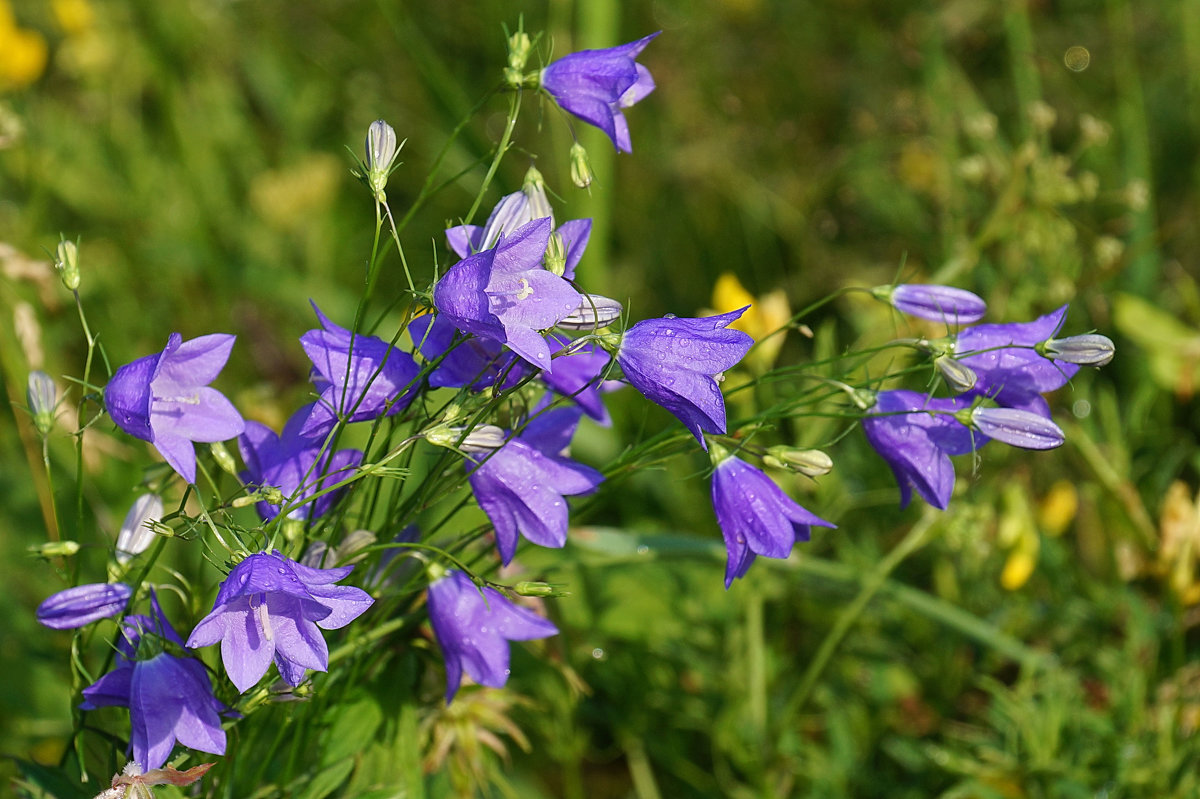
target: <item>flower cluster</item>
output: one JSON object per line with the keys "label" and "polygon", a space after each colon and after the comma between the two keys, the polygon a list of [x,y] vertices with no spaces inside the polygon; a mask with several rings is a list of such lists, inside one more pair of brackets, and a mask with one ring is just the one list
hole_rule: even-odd
{"label": "flower cluster", "polygon": [[[281,426],[247,418],[213,385],[233,353],[234,335],[169,336],[164,349],[118,367],[103,391],[104,409],[121,431],[152,444],[172,471],[151,469],[112,546],[107,582],[74,586],[46,599],[36,611],[41,624],[57,630],[115,627],[115,665],[83,691],[81,708],[128,707],[131,772],[113,779],[113,796],[161,782],[190,784],[208,768],[162,769],[176,745],[223,755],[228,722],[280,696],[266,676],[295,698],[339,683],[332,664],[393,643],[397,632],[436,638],[444,665],[446,703],[453,701],[465,676],[484,686],[503,687],[510,673],[510,642],[554,636],[558,628],[514,597],[555,595],[549,584],[524,581],[508,586],[484,578],[489,571],[521,566],[521,547],[565,548],[584,498],[624,475],[639,454],[709,458],[713,514],[726,546],[725,588],[746,577],[759,556],[781,560],[831,522],[801,506],[787,491],[786,476],[821,477],[833,468],[823,451],[764,442],[797,405],[747,415],[743,402],[726,408],[725,374],[741,388],[758,388],[779,355],[783,330],[801,326],[783,303],[767,314],[742,287],[720,313],[627,320],[622,302],[585,289],[591,219],[557,221],[544,177],[531,167],[518,191],[501,196],[482,226],[469,223],[487,188],[461,223],[443,231],[453,262],[422,290],[410,283],[409,305],[389,300],[385,311],[370,305],[382,252],[372,251],[365,297],[345,328],[311,302],[318,326],[299,336],[299,348],[311,363],[309,393]],[[974,452],[992,439],[1025,449],[1048,449],[1064,442],[1044,395],[1061,387],[1084,365],[1102,365],[1112,357],[1112,342],[1096,334],[1058,338],[1066,307],[1028,323],[980,324],[987,304],[972,292],[951,287],[904,284],[875,288],[870,294],[902,313],[947,327],[945,338],[899,341],[929,355],[951,396],[848,386],[865,438],[893,470],[905,506],[914,491],[934,507],[947,508],[956,482],[952,457]],[[632,149],[625,111],[656,88],[648,70],[636,60],[658,33],[615,48],[576,52],[525,75],[530,43],[523,33],[510,38],[509,87],[536,87],[566,112],[602,130],[621,153]],[[605,471],[587,464],[589,449],[572,443],[581,426],[614,426],[608,396],[625,385],[649,401],[642,437]],[[401,145],[394,130],[382,120],[370,124],[358,172],[382,218],[393,219],[385,191]],[[155,562],[169,538],[202,541],[202,557],[225,573],[201,600],[188,573]],[[39,372],[30,382],[29,403],[38,433],[48,437],[57,423],[55,382]],[[184,597],[194,625],[185,641],[166,619],[155,590],[159,578]],[[577,142],[571,156],[575,184],[587,186],[586,156]],[[78,287],[77,250],[64,247],[74,286]],[[748,366],[740,366],[759,340],[773,339]],[[127,613],[149,597],[151,615]],[[222,442],[236,439],[241,465]],[[358,623],[336,646],[336,631]]]}

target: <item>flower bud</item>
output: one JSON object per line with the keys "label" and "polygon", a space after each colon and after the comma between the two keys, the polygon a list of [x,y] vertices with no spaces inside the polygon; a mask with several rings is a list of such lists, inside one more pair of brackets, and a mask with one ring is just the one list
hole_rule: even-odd
{"label": "flower bud", "polygon": [[26,397],[29,411],[32,417],[34,426],[40,435],[45,436],[49,434],[53,428],[57,409],[56,387],[52,378],[43,371],[34,371],[29,374]]}
{"label": "flower bud", "polygon": [[534,597],[561,597],[570,596],[569,592],[560,590],[558,584],[530,581],[520,581],[513,586],[513,591],[521,596]]}
{"label": "flower bud", "polygon": [[969,391],[976,385],[978,378],[976,373],[969,367],[959,361],[955,360],[951,355],[937,355],[933,360],[933,364],[952,391],[959,393]]}
{"label": "flower bud", "polygon": [[223,471],[232,476],[237,477],[238,472],[235,460],[223,442],[215,442],[209,444],[209,448],[217,464]]}
{"label": "flower bud", "polygon": [[566,261],[566,249],[561,234],[555,231],[550,234],[546,251],[543,260],[543,266],[552,273],[560,277],[565,273]]}
{"label": "flower bud", "polygon": [[575,186],[584,189],[588,188],[593,181],[594,176],[586,149],[580,143],[575,142],[570,149],[569,157],[570,167],[570,177]]}
{"label": "flower bud", "polygon": [[508,71],[519,75],[524,69],[527,63],[529,55],[532,49],[532,42],[529,36],[523,31],[517,31],[508,38]]}
{"label": "flower bud", "polygon": [[833,462],[829,455],[818,449],[804,449],[780,445],[769,448],[763,460],[767,465],[800,473],[810,477],[815,477],[827,474],[832,470]]}
{"label": "flower bud", "polygon": [[601,295],[583,293],[581,305],[573,312],[559,321],[556,326],[566,330],[593,330],[605,327],[620,318],[623,312],[623,307],[620,302]]}
{"label": "flower bud", "polygon": [[365,145],[366,155],[365,165],[366,169],[366,180],[377,202],[386,202],[385,187],[399,149],[395,130],[383,120],[376,120],[369,127]]}
{"label": "flower bud", "polygon": [[548,197],[543,176],[536,168],[531,166],[527,171],[523,181],[522,190],[528,200],[528,216],[531,221],[543,218],[550,218],[552,230],[554,226],[553,213]]}
{"label": "flower bud", "polygon": [[950,324],[969,324],[981,320],[986,311],[986,304],[983,299],[971,292],[958,288],[939,285],[901,284],[875,287],[871,292],[874,297],[891,305],[903,313],[928,320]]}
{"label": "flower bud", "polygon": [[1035,350],[1044,357],[1075,364],[1100,367],[1108,364],[1114,356],[1115,348],[1111,338],[1098,334],[1085,334],[1059,339],[1049,339],[1035,345]]}
{"label": "flower bud", "polygon": [[93,621],[113,616],[121,612],[132,594],[132,589],[127,585],[120,583],[99,583],[82,585],[56,593],[41,603],[36,612],[37,620],[42,624],[53,629],[72,629],[84,626]]}
{"label": "flower bud", "polygon": [[954,415],[957,420],[989,437],[1016,447],[1038,450],[1052,449],[1061,446],[1065,440],[1063,432],[1053,421],[1033,412],[1009,408],[990,408],[978,406],[959,411]]}
{"label": "flower bud", "polygon": [[78,264],[78,249],[75,242],[64,240],[59,243],[56,252],[54,266],[66,288],[72,291],[77,290],[81,282]]}
{"label": "flower bud", "polygon": [[72,556],[80,550],[80,546],[77,542],[70,540],[63,540],[28,546],[27,551],[32,555],[43,558],[62,557],[67,557]]}
{"label": "flower bud", "polygon": [[442,424],[426,432],[425,437],[428,442],[434,445],[457,450],[471,454],[486,454],[504,445],[507,437],[503,429],[494,425],[486,424],[476,426],[464,436],[464,428]]}
{"label": "flower bud", "polygon": [[155,535],[154,527],[159,524],[164,511],[163,499],[154,494],[143,494],[134,502],[121,525],[116,544],[116,557],[119,563],[125,564],[135,556],[145,551],[153,540]]}

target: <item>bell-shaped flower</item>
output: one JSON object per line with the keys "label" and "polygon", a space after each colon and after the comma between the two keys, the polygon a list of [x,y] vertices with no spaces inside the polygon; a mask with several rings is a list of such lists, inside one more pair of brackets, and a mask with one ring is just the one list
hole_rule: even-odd
{"label": "bell-shaped flower", "polygon": [[273,551],[251,555],[235,566],[220,587],[213,610],[195,626],[186,645],[197,648],[221,642],[222,661],[232,682],[243,694],[266,673],[273,659],[282,678],[293,687],[301,684],[306,668],[324,672],[328,666],[328,649],[320,630],[338,629],[350,623],[375,601],[358,587],[333,585],[350,574],[352,566],[330,569],[308,568]]}
{"label": "bell-shaped flower", "polygon": [[970,405],[970,399],[963,397],[934,399],[920,393],[906,390],[878,391],[875,403],[861,423],[868,442],[892,469],[901,492],[901,507],[906,507],[910,501],[913,488],[929,503],[940,509],[946,509],[955,484],[955,471],[949,456],[964,454],[982,446],[988,439],[979,432],[973,432],[954,418],[954,413]]}
{"label": "bell-shaped flower", "polygon": [[313,302],[313,308],[323,328],[307,331],[300,339],[303,349],[314,365],[314,381],[322,395],[298,434],[310,438],[323,438],[335,425],[340,415],[350,422],[366,421],[399,412],[410,403],[419,370],[412,356],[377,337],[355,333],[332,323]]}
{"label": "bell-shaped flower", "polygon": [[172,468],[189,483],[195,483],[196,461],[193,442],[213,443],[236,437],[245,429],[242,417],[224,395],[208,386],[219,374],[229,357],[235,337],[227,334],[211,334],[183,342],[180,334],[172,333],[164,350],[160,353],[143,357],[119,368],[104,389],[105,405],[116,424],[129,434],[152,443]]}
{"label": "bell-shaped flower", "polygon": [[232,711],[215,698],[207,672],[199,660],[178,656],[167,651],[169,645],[182,648],[184,643],[165,618],[156,597],[152,594],[153,615],[127,615],[122,624],[122,636],[117,646],[116,668],[83,690],[81,709],[90,710],[107,706],[124,706],[130,709],[131,730],[130,743],[133,760],[145,771],[159,768],[167,761],[176,741],[193,749],[219,755],[225,753],[226,737],[220,721],[220,714],[234,715]]}
{"label": "bell-shaped flower", "polygon": [[502,687],[508,679],[510,658],[509,641],[539,639],[557,634],[558,630],[552,623],[527,609],[516,605],[498,591],[487,587],[480,589],[462,572],[451,571],[428,587],[428,606],[431,625],[444,656],[447,680],[446,702],[451,702],[459,688],[464,670],[477,684],[493,687]]}
{"label": "bell-shaped flower", "polygon": [[995,408],[977,406],[958,413],[959,418],[970,427],[988,437],[1019,448],[1041,450],[1057,448],[1065,442],[1063,431],[1051,420],[1035,412],[1003,407]]}
{"label": "bell-shaped flower", "polygon": [[728,555],[724,586],[729,589],[734,579],[743,577],[758,555],[775,558],[787,558],[796,543],[810,540],[812,526],[836,527],[802,507],[789,497],[762,471],[733,456],[715,452],[713,457],[720,457],[712,477],[712,500],[715,513],[725,541]]}
{"label": "bell-shaped flower", "polygon": [[425,314],[412,320],[408,327],[409,334],[421,355],[430,362],[440,359],[428,377],[429,385],[435,388],[442,387],[458,388],[467,387],[474,391],[481,391],[494,386],[499,379],[501,389],[511,388],[527,376],[531,370],[524,360],[507,350],[496,340],[474,336],[463,337],[448,317],[440,314]]}
{"label": "bell-shaped flower", "polygon": [[53,629],[76,629],[97,620],[114,616],[123,610],[131,595],[133,589],[122,583],[98,583],[81,585],[55,593],[42,602],[36,610],[36,617],[39,623]]}
{"label": "bell-shaped flower", "polygon": [[433,304],[456,328],[503,344],[539,369],[551,371],[549,346],[539,331],[547,329],[579,307],[580,295],[567,281],[543,268],[541,263],[548,244],[552,223],[547,217],[525,224],[510,235],[502,236],[495,247],[468,256],[451,267],[434,286]]}
{"label": "bell-shaped flower", "polygon": [[1037,345],[1051,338],[1062,325],[1067,309],[1066,305],[1031,322],[979,325],[960,331],[955,338],[954,353],[959,362],[970,368],[978,378],[973,393],[991,398],[1003,406],[1031,411],[1049,417],[1049,406],[1040,395],[1060,388],[1078,372],[1079,365],[1065,361],[1048,359],[1036,351]]}
{"label": "bell-shaped flower", "polygon": [[[279,489],[285,498],[285,504],[291,506],[288,517],[298,519],[322,517],[333,505],[345,489],[329,491],[325,489],[350,476],[364,454],[357,449],[342,449],[331,454],[322,440],[309,438],[300,435],[312,412],[312,405],[300,408],[289,420],[279,436],[264,424],[253,421],[247,422],[245,431],[238,439],[239,450],[247,467],[241,478],[250,486],[271,486]],[[267,522],[279,514],[281,506],[261,500],[256,506],[259,515]]]}
{"label": "bell-shaped flower", "polygon": [[612,140],[618,152],[632,152],[630,136],[623,110],[634,105],[654,90],[655,84],[649,70],[634,59],[660,33],[656,32],[639,40],[612,48],[585,50],[570,54],[547,65],[541,72],[541,87],[550,94],[561,108],[603,131]]}
{"label": "bell-shaped flower", "polygon": [[563,456],[581,416],[580,407],[574,406],[548,411],[534,417],[518,435],[493,452],[472,454],[476,466],[468,465],[470,483],[477,501],[494,526],[498,550],[503,562],[508,565],[515,553],[519,534],[540,546],[559,548],[565,545],[569,518],[566,496],[590,493],[603,479],[600,472]]}
{"label": "bell-shaped flower", "polygon": [[724,401],[718,383],[724,372],[738,363],[754,343],[749,334],[726,327],[747,309],[743,308],[725,314],[698,318],[669,317],[643,320],[624,333],[616,357],[627,381],[649,399],[675,415],[707,450],[703,433],[723,433],[727,430]]}

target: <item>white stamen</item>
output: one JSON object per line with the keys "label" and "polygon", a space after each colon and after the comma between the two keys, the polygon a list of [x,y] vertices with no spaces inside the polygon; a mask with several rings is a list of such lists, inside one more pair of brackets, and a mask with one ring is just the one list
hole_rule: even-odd
{"label": "white stamen", "polygon": [[526,299],[534,293],[533,289],[529,284],[528,280],[524,278],[520,279],[521,288],[515,296],[518,301]]}
{"label": "white stamen", "polygon": [[250,604],[258,619],[265,639],[270,642],[273,642],[273,631],[271,625],[267,606],[265,602],[265,598],[259,599],[260,594],[251,597]]}

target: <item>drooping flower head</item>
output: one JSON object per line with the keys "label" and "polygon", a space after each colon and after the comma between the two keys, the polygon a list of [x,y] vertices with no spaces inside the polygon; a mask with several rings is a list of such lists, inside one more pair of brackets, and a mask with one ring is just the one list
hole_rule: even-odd
{"label": "drooping flower head", "polygon": [[600,472],[563,456],[581,416],[581,410],[577,405],[548,411],[533,418],[518,435],[491,453],[473,456],[479,465],[468,464],[470,484],[478,503],[494,526],[499,553],[503,562],[508,565],[515,553],[519,534],[541,546],[559,548],[565,545],[569,519],[566,496],[590,493],[603,479]]}
{"label": "drooping flower head", "polygon": [[97,620],[114,616],[123,610],[132,593],[132,589],[124,583],[98,583],[80,585],[55,593],[42,602],[36,610],[36,617],[40,624],[53,629],[76,629]]}
{"label": "drooping flower head", "polygon": [[541,72],[541,85],[561,108],[603,131],[612,140],[618,152],[632,152],[630,136],[623,110],[634,105],[653,91],[655,84],[649,70],[635,60],[642,51],[660,32],[656,32],[641,39],[612,48],[585,50],[570,54],[547,65]]}
{"label": "drooping flower head", "polygon": [[747,333],[726,328],[747,309],[742,309],[715,316],[696,318],[665,317],[641,321],[625,332],[616,356],[627,380],[647,398],[674,414],[707,450],[703,433],[724,433],[726,429],[725,405],[718,384],[719,376],[739,362],[754,343]]}
{"label": "drooping flower head", "polygon": [[353,621],[375,601],[358,587],[333,585],[350,574],[352,566],[329,569],[308,568],[273,551],[251,555],[237,565],[221,585],[212,611],[196,625],[187,642],[188,647],[197,648],[221,642],[222,661],[232,682],[243,694],[266,673],[273,659],[282,678],[292,686],[298,686],[304,678],[305,668],[324,672],[328,666],[328,649],[320,630],[338,629]]}
{"label": "drooping flower head", "polygon": [[303,348],[314,365],[314,380],[322,395],[298,434],[311,438],[322,438],[335,426],[338,416],[345,416],[348,422],[366,421],[399,412],[411,402],[416,377],[419,370],[411,355],[392,346],[378,337],[355,333],[332,323],[313,302],[313,308],[323,328],[307,331],[300,339]]}
{"label": "drooping flower head", "polygon": [[972,402],[966,397],[935,399],[920,393],[906,390],[878,391],[875,403],[861,423],[868,442],[892,469],[900,489],[902,509],[909,504],[914,487],[921,497],[939,509],[947,508],[955,481],[954,468],[949,456],[964,454],[982,446],[989,439],[979,431],[973,432],[954,419],[953,413],[969,406]]}
{"label": "drooping flower head", "polygon": [[130,615],[123,620],[116,661],[116,668],[82,691],[85,700],[80,707],[85,710],[108,706],[124,706],[130,709],[132,757],[143,771],[157,769],[166,762],[176,742],[197,750],[219,755],[225,753],[226,739],[219,715],[233,713],[214,696],[207,672],[199,660],[170,654],[167,643],[183,649],[183,642],[163,614],[156,596],[152,593],[152,616]]}
{"label": "drooping flower head", "polygon": [[537,639],[557,634],[558,630],[552,623],[529,610],[516,605],[497,590],[485,587],[481,591],[463,572],[451,571],[428,587],[428,604],[431,623],[445,660],[447,681],[446,702],[450,703],[458,690],[464,670],[476,683],[491,687],[502,687],[508,679],[510,657],[508,641]]}
{"label": "drooping flower head", "polygon": [[549,240],[551,224],[550,218],[542,218],[523,225],[509,236],[502,236],[495,247],[468,256],[451,267],[436,284],[433,293],[434,305],[456,328],[503,344],[539,369],[551,371],[550,350],[540,331],[547,329],[577,309],[580,303],[580,295],[567,281],[542,267],[541,263]]}
{"label": "drooping flower head", "polygon": [[[291,417],[279,435],[263,424],[253,421],[246,422],[246,431],[238,438],[239,449],[248,469],[241,477],[249,486],[270,486],[280,489],[287,505],[296,505],[289,512],[290,517],[298,519],[322,517],[335,503],[344,489],[324,493],[309,502],[302,501],[347,478],[361,461],[364,453],[355,449],[342,449],[331,454],[322,440],[304,437],[301,433],[313,410],[310,404],[301,408]],[[281,507],[261,500],[256,506],[259,515],[267,522],[279,514]]]}
{"label": "drooping flower head", "polygon": [[227,440],[241,434],[244,428],[242,417],[224,395],[207,385],[216,378],[228,359],[236,337],[225,334],[211,334],[183,342],[180,334],[172,333],[164,350],[160,353],[143,357],[119,368],[104,389],[105,405],[117,425],[129,434],[152,443],[174,470],[190,483],[195,483],[196,460],[193,442],[210,443]]}
{"label": "drooping flower head", "polygon": [[1049,418],[1049,406],[1040,395],[1061,388],[1079,371],[1079,365],[1065,361],[1048,359],[1037,352],[1035,347],[1053,337],[1063,323],[1067,309],[1065,305],[1055,311],[1030,322],[978,325],[959,332],[954,342],[954,353],[958,361],[971,369],[978,376],[973,392],[994,399],[999,405],[1035,412]]}
{"label": "drooping flower head", "polygon": [[810,540],[811,526],[836,527],[802,507],[789,497],[762,471],[729,454],[719,461],[714,471],[712,481],[712,503],[726,544],[728,557],[724,585],[729,589],[734,579],[743,577],[758,555],[775,558],[787,558],[796,542]]}

